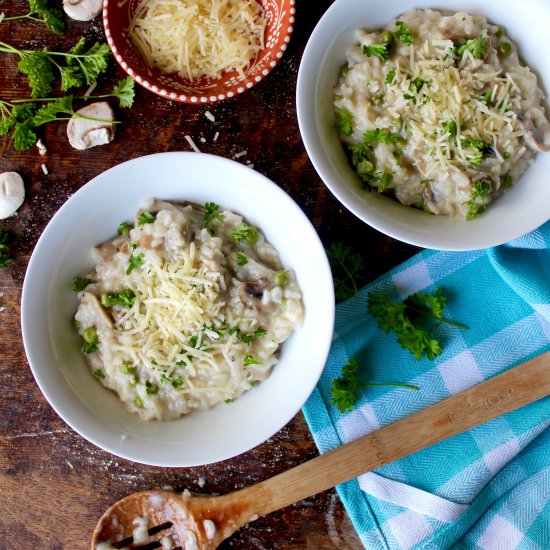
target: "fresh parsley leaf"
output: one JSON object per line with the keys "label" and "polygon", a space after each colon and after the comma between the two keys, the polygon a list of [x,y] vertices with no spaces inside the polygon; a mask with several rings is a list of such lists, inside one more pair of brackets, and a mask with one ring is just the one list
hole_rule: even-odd
{"label": "fresh parsley leaf", "polygon": [[246,367],[252,365],[259,365],[264,364],[260,361],[255,359],[252,355],[248,354],[245,354],[243,360],[243,365]]}
{"label": "fresh parsley leaf", "polygon": [[254,335],[257,339],[258,338],[262,337],[267,334],[267,330],[265,328],[261,327],[259,327],[259,328],[255,330]]}
{"label": "fresh parsley leaf", "polygon": [[464,45],[459,45],[455,48],[458,55],[462,56],[466,51],[470,51],[473,57],[477,59],[480,59],[484,57],[487,51],[488,47],[487,41],[483,35],[481,35],[477,38],[468,40]]}
{"label": "fresh parsley leaf", "polygon": [[[368,296],[368,312],[377,319],[378,326],[386,333],[393,332],[403,349],[407,349],[418,360],[425,354],[431,361],[443,351],[438,340],[430,335],[440,324],[444,323],[465,329],[465,325],[448,320],[443,317],[446,306],[446,301],[440,288],[434,295],[419,292],[411,295],[402,302],[396,301],[385,295],[371,291]],[[429,328],[424,327],[429,324]]]}
{"label": "fresh parsley leaf", "polygon": [[138,218],[138,225],[143,225],[151,223],[155,222],[156,216],[145,210],[140,213],[140,214]]}
{"label": "fresh parsley leaf", "polygon": [[72,101],[73,99],[71,95],[59,98],[54,101],[43,106],[38,110],[33,119],[34,126],[39,126],[43,124],[57,120],[60,120],[57,113],[62,113],[68,115],[66,118],[72,117],[75,113],[72,106]]}
{"label": "fresh parsley leaf", "polygon": [[464,203],[469,209],[465,219],[471,220],[487,209],[487,198],[492,189],[492,182],[486,178],[472,184],[472,191],[470,200]]}
{"label": "fresh parsley leaf", "polygon": [[104,372],[100,369],[96,369],[94,372],[94,374],[97,378],[102,379],[106,378]]}
{"label": "fresh parsley leaf", "polygon": [[92,281],[89,279],[84,277],[76,276],[75,276],[72,281],[72,290],[76,292],[80,292],[84,290]]}
{"label": "fresh parsley leaf", "polygon": [[368,130],[363,134],[363,139],[366,144],[376,142],[389,144],[401,142],[402,138],[397,134],[392,133],[389,128],[378,128],[374,129]]}
{"label": "fresh parsley leaf", "polygon": [[126,77],[118,82],[114,87],[110,95],[119,98],[119,106],[122,108],[129,108],[133,105],[135,96],[135,81],[130,77]]}
{"label": "fresh parsley leaf", "polygon": [[344,108],[340,108],[336,114],[336,119],[334,125],[342,135],[351,135],[353,132],[353,118],[351,114]]}
{"label": "fresh parsley leaf", "polygon": [[13,260],[13,258],[7,254],[1,251],[0,252],[0,268],[4,268],[8,266]]}
{"label": "fresh parsley leaf", "polygon": [[402,42],[407,45],[412,45],[414,38],[411,28],[401,21],[396,21],[397,30],[393,31],[393,34],[396,39]]}
{"label": "fresh parsley leaf", "polygon": [[358,397],[359,393],[363,386],[359,376],[359,367],[356,359],[351,357],[343,367],[341,376],[333,380],[330,391],[331,397],[331,403],[335,405],[342,414],[353,410]]}
{"label": "fresh parsley leaf", "polygon": [[360,285],[365,278],[363,271],[365,268],[365,263],[363,257],[359,254],[354,252],[350,246],[337,242],[331,244],[327,249],[327,255],[331,267],[336,296],[339,301],[348,299],[357,293]]}
{"label": "fresh parsley leaf", "polygon": [[126,289],[122,291],[110,293],[103,293],[101,296],[101,303],[104,307],[109,308],[113,307],[118,305],[123,307],[130,308],[133,306],[136,294],[130,289]]}
{"label": "fresh parsley leaf", "polygon": [[256,228],[248,225],[243,221],[238,228],[234,231],[229,233],[233,240],[237,243],[244,240],[250,244],[256,243],[259,237],[259,233]]}
{"label": "fresh parsley leaf", "polygon": [[120,223],[117,229],[117,234],[122,236],[124,235],[128,235],[132,228],[132,225],[125,221]]}
{"label": "fresh parsley leaf", "polygon": [[146,393],[149,395],[154,395],[158,393],[159,389],[157,385],[153,384],[148,380],[147,380],[145,384],[146,388]]}
{"label": "fresh parsley leaf", "polygon": [[483,162],[484,154],[490,152],[492,149],[491,145],[481,140],[476,139],[468,137],[462,137],[462,144],[463,148],[470,149],[474,150],[473,154],[467,157],[469,163],[479,166]]}
{"label": "fresh parsley leaf", "polygon": [[370,45],[363,45],[363,54],[369,57],[374,56],[378,56],[384,63],[388,59],[391,48],[391,44],[388,42],[379,43]]}
{"label": "fresh parsley leaf", "polygon": [[394,81],[396,76],[396,72],[395,68],[392,68],[387,71],[385,79],[385,83],[390,85],[393,84]]}
{"label": "fresh parsley leaf", "polygon": [[96,352],[98,348],[100,342],[97,334],[97,330],[95,326],[91,326],[83,330],[82,336],[84,343],[84,353],[89,354]]}
{"label": "fresh parsley leaf", "polygon": [[205,212],[203,216],[203,221],[206,228],[213,220],[217,220],[222,221],[225,219],[225,215],[219,212],[220,206],[212,202],[206,202],[204,206]]}
{"label": "fresh parsley leaf", "polygon": [[[18,65],[19,71],[26,75],[31,89],[31,94],[33,98],[40,97],[46,97],[51,93],[55,79],[55,74],[54,72],[55,66],[49,57],[47,49],[39,51],[29,51],[22,53]],[[1,41],[0,46],[5,45]]]}
{"label": "fresh parsley leaf", "polygon": [[136,256],[135,257],[132,253],[129,259],[129,264],[126,273],[128,276],[135,268],[139,268],[143,265],[142,264],[144,256],[144,253],[140,253]]}
{"label": "fresh parsley leaf", "polygon": [[243,267],[244,266],[248,263],[248,259],[246,255],[241,252],[238,252],[236,255],[236,262],[239,267]]}

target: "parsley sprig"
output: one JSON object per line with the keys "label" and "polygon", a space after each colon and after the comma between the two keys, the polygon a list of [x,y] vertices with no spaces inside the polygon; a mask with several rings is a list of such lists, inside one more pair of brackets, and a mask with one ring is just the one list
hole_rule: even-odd
{"label": "parsley sprig", "polygon": [[6,230],[0,228],[0,268],[4,268],[12,262],[13,258],[6,252],[9,247],[11,242],[11,237],[10,233]]}
{"label": "parsley sprig", "polygon": [[442,353],[441,343],[431,335],[442,324],[447,324],[463,329],[468,329],[465,325],[443,318],[446,307],[446,299],[441,289],[438,289],[434,295],[422,292],[418,292],[410,295],[402,302],[396,301],[385,295],[375,292],[369,292],[368,299],[368,312],[377,319],[378,326],[387,333],[394,332],[402,348],[407,349],[418,361],[425,354],[430,361]]}
{"label": "parsley sprig", "polygon": [[346,109],[342,108],[337,111],[336,118],[334,125],[338,130],[340,134],[345,135],[351,135],[353,132],[353,117]]}
{"label": "parsley sprig", "polygon": [[229,234],[237,244],[243,240],[250,244],[254,244],[258,241],[259,235],[258,229],[243,222],[242,222],[236,230],[229,233]]}
{"label": "parsley sprig", "polygon": [[0,22],[4,22],[27,19],[44,23],[52,31],[57,34],[61,34],[65,29],[65,25],[63,13],[61,10],[49,6],[47,0],[29,0],[29,10],[26,14],[4,17]]}
{"label": "parsley sprig", "polygon": [[124,289],[126,290],[109,293],[101,293],[101,303],[104,307],[109,308],[113,307],[118,305],[123,307],[130,308],[133,306],[136,294],[130,289]]}
{"label": "parsley sprig", "polygon": [[110,49],[106,43],[95,42],[89,49],[86,45],[86,40],[83,36],[69,52],[63,52],[51,51],[46,48],[39,50],[33,50],[19,49],[7,43],[0,41],[0,52],[15,54],[19,56],[18,69],[27,76],[31,90],[32,98],[47,97],[52,92],[57,70],[61,77],[61,90],[65,91],[82,86],[85,82],[89,87],[107,68],[107,62],[110,55]]}
{"label": "parsley sprig", "polygon": [[363,257],[358,253],[354,252],[350,246],[337,242],[331,244],[327,249],[327,254],[332,271],[334,286],[337,300],[345,300],[356,294],[362,281],[365,279],[363,272],[365,265]]}
{"label": "parsley sprig", "polygon": [[[73,117],[101,122],[101,120],[95,119],[77,114],[73,106],[73,100],[78,99],[100,99],[112,97],[118,98],[122,108],[130,107],[133,103],[134,97],[134,80],[128,77],[118,82],[114,87],[111,93],[98,96],[82,96],[74,97],[70,95],[62,97],[50,98],[38,98],[18,99],[10,101],[0,100],[0,136],[6,135],[11,131],[15,149],[24,150],[33,146],[37,140],[36,129],[42,125],[50,122],[67,120]],[[108,121],[117,125],[120,121]],[[46,103],[40,107],[39,103]]]}
{"label": "parsley sprig", "polygon": [[333,380],[330,391],[331,395],[331,401],[338,409],[342,413],[352,411],[359,396],[360,391],[367,387],[397,387],[415,391],[419,391],[418,387],[412,385],[396,383],[371,383],[361,378],[359,370],[359,364],[355,358],[351,357],[343,367],[341,376]]}
{"label": "parsley sprig", "polygon": [[396,143],[403,141],[402,137],[399,135],[391,132],[391,130],[387,128],[376,128],[374,129],[368,130],[364,133],[363,138],[365,143],[371,143],[373,142],[389,144]]}

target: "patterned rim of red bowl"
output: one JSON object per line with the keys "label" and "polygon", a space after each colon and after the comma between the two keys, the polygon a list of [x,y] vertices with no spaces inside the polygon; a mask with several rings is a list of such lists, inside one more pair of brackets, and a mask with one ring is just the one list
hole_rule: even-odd
{"label": "patterned rim of red bowl", "polygon": [[287,48],[294,26],[296,9],[294,0],[260,0],[266,12],[267,21],[265,37],[265,46],[247,69],[242,78],[237,72],[225,73],[218,79],[202,79],[192,82],[175,75],[166,75],[157,70],[148,67],[127,36],[124,29],[139,0],[127,0],[122,2],[115,0],[103,0],[103,19],[106,38],[115,58],[124,71],[139,84],[154,93],[167,99],[187,103],[211,103],[236,96],[253,87],[255,83],[260,82],[275,67]]}

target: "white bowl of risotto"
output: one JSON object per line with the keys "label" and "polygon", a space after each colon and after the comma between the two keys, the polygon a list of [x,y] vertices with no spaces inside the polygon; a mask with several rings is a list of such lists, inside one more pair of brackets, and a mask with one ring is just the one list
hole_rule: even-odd
{"label": "white bowl of risotto", "polygon": [[39,387],[57,413],[83,437],[111,453],[138,462],[161,466],[193,466],[224,460],[253,448],[282,428],[299,410],[312,391],[324,366],[331,340],[334,316],[334,299],[331,274],[322,244],[307,217],[282,189],[253,170],[224,158],[194,153],[164,153],[134,159],[114,167],[93,179],[61,207],[44,231],[32,255],[24,283],[22,301],[22,332],[28,360]]}
{"label": "white bowl of risotto", "polygon": [[447,0],[436,4],[426,1],[337,0],[327,11],[311,35],[300,66],[297,90],[297,107],[300,130],[309,156],[324,183],[351,212],[373,227],[394,238],[421,247],[446,250],[474,250],[498,245],[528,233],[550,219],[550,190],[546,175],[550,169],[550,124],[546,92],[550,85],[550,47],[545,40],[550,8],[543,0],[530,0],[517,9],[516,3],[492,0],[482,3]]}

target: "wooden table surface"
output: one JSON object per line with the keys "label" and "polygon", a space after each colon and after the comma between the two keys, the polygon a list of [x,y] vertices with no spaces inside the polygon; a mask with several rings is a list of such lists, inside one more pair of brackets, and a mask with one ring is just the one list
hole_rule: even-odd
{"label": "wooden table surface", "polygon": [[[313,223],[326,247],[334,241],[351,245],[365,256],[364,282],[370,281],[413,254],[417,250],[379,234],[346,211],[325,187],[309,161],[299,134],[295,106],[295,87],[301,55],[311,31],[331,2],[327,0],[297,0],[296,28],[283,59],[267,78],[239,97],[211,105],[185,105],[167,101],[139,87],[133,109],[118,112],[122,122],[113,143],[81,152],[72,149],[66,139],[66,123],[54,123],[42,128],[41,135],[48,149],[46,157],[39,156],[36,147],[26,152],[15,152],[10,139],[0,136],[0,171],[18,171],[25,180],[26,200],[16,215],[0,222],[0,227],[12,231],[14,261],[0,272],[0,518],[0,548],[8,550],[86,550],[97,519],[110,504],[131,492],[166,485],[202,492],[224,493],[252,484],[316,456],[317,451],[301,412],[285,428],[260,446],[232,460],[196,468],[161,468],[144,466],[120,459],[93,446],[68,427],[46,402],[34,380],[26,360],[20,330],[20,298],[25,271],[37,239],[57,209],[92,177],[121,162],[153,152],[190,150],[183,136],[190,134],[203,151],[230,158],[243,149],[248,153],[238,161],[254,163],[255,169],[277,183],[295,199]],[[222,546],[243,549],[358,549],[361,545],[334,489],[252,523]],[[67,32],[57,37],[42,25],[24,21],[0,23],[0,40],[22,47],[53,47],[66,50],[81,36],[105,40],[100,16],[91,23],[69,22]],[[30,96],[26,81],[17,71],[15,56],[0,53],[0,99]],[[113,59],[96,92],[107,91],[124,74]],[[19,0],[0,0],[0,13],[25,13],[27,2]],[[214,125],[203,115],[208,109],[217,117]],[[201,476],[207,481],[203,489],[196,483]],[[47,164],[49,175],[42,173],[41,163]],[[219,139],[213,143],[214,132],[219,132]]]}

